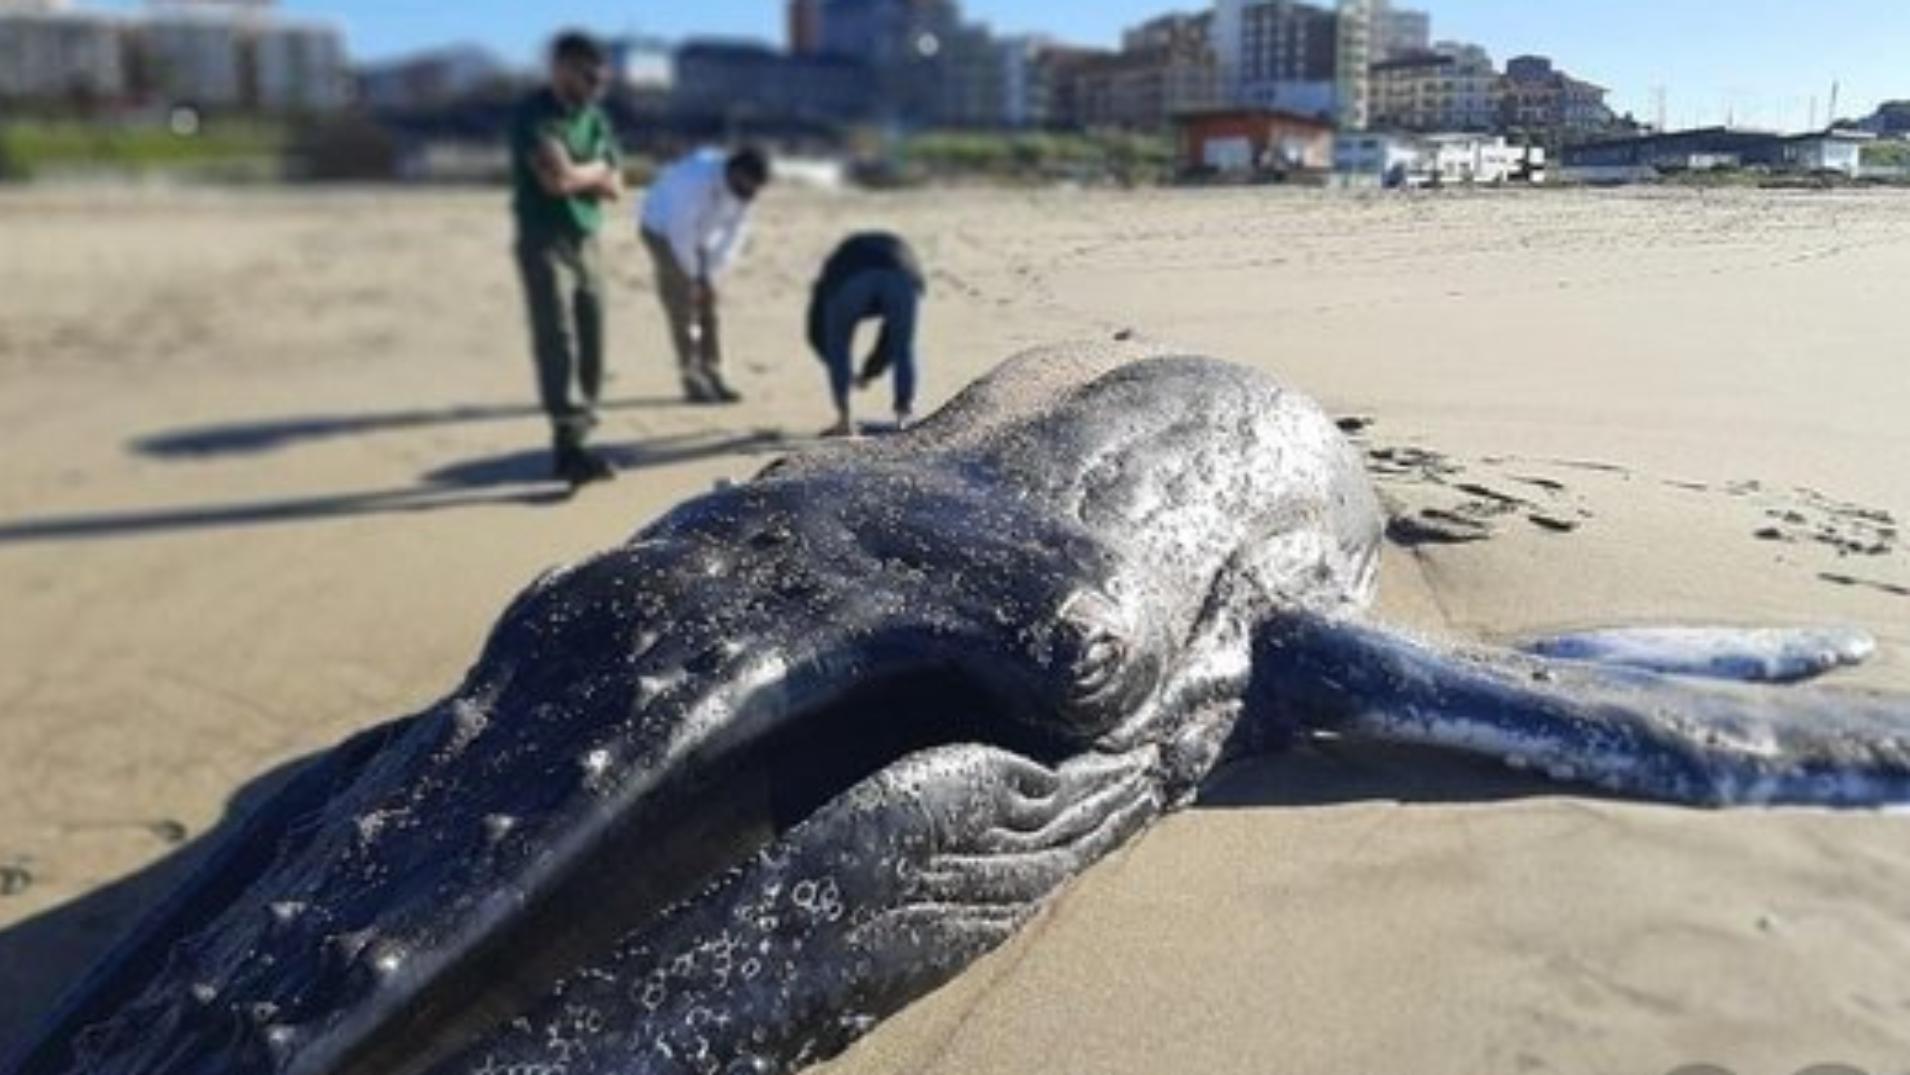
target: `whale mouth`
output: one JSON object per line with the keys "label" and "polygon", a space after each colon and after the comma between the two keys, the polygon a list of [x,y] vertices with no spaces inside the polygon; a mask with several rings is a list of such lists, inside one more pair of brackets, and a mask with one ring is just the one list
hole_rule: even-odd
{"label": "whale mouth", "polygon": [[1026,703],[1008,698],[963,669],[949,665],[901,670],[844,683],[767,722],[767,730],[724,752],[666,775],[640,807],[613,823],[590,850],[520,909],[329,1062],[291,1070],[329,1075],[421,1075],[520,1016],[605,952],[640,935],[672,907],[696,896],[862,782],[921,752],[957,745],[991,746],[1054,769],[1086,749],[1027,720]]}

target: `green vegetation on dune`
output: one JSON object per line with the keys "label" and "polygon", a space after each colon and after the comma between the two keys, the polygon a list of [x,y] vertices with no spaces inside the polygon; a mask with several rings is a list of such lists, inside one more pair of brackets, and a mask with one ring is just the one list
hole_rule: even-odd
{"label": "green vegetation on dune", "polygon": [[1863,164],[1870,167],[1910,168],[1910,141],[1898,140],[1888,140],[1865,146],[1863,150]]}
{"label": "green vegetation on dune", "polygon": [[900,148],[904,168],[933,175],[1036,180],[1063,178],[1131,183],[1158,181],[1170,175],[1173,155],[1171,141],[1165,137],[1125,133],[990,132],[932,131],[909,137]]}
{"label": "green vegetation on dune", "polygon": [[48,174],[75,173],[149,174],[174,172],[225,175],[243,174],[268,175],[275,174],[287,143],[287,131],[280,125],[255,122],[212,122],[195,134],[182,136],[162,126],[49,121],[34,121],[0,125],[0,179],[25,179]]}

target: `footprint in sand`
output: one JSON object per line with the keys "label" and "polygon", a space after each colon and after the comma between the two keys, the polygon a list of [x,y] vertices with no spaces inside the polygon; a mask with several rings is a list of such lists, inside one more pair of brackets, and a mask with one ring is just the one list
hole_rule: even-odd
{"label": "footprint in sand", "polygon": [[0,864],[0,898],[16,896],[25,892],[36,880],[25,859],[14,859]]}
{"label": "footprint in sand", "polygon": [[1760,541],[1788,544],[1815,544],[1829,548],[1841,558],[1858,557],[1881,558],[1896,553],[1900,543],[1901,526],[1891,513],[1837,500],[1811,489],[1800,488],[1788,494],[1770,493],[1759,497],[1764,513],[1763,524],[1753,534]]}
{"label": "footprint in sand", "polygon": [[[1369,467],[1392,517],[1386,535],[1394,544],[1407,548],[1474,544],[1497,537],[1505,520],[1520,519],[1544,532],[1561,535],[1575,533],[1596,517],[1579,502],[1566,482],[1531,472],[1531,468],[1554,468],[1614,475],[1628,481],[1636,476],[1630,468],[1591,460],[1488,456],[1466,463],[1436,450],[1415,446],[1374,446],[1365,439],[1378,423],[1367,415],[1339,419],[1339,425],[1366,453]],[[1891,512],[1846,501],[1804,486],[1787,490],[1753,479],[1715,485],[1690,480],[1654,479],[1663,486],[1695,494],[1720,495],[1745,502],[1762,514],[1753,536],[1763,542],[1816,547],[1833,552],[1839,560],[1879,560],[1902,551],[1903,525]],[[1894,596],[1910,597],[1910,586],[1836,571],[1818,571],[1818,579],[1839,586],[1867,589]],[[1475,471],[1501,475],[1487,483]]]}
{"label": "footprint in sand", "polygon": [[1842,574],[1825,572],[1817,576],[1824,581],[1846,587],[1869,589],[1895,596],[1910,598],[1910,587],[1870,580]]}
{"label": "footprint in sand", "polygon": [[1519,518],[1549,535],[1574,533],[1594,516],[1575,500],[1564,481],[1508,472],[1504,481],[1536,490],[1531,496],[1506,492],[1473,477],[1472,465],[1496,472],[1512,461],[1483,459],[1477,464],[1465,464],[1441,452],[1414,446],[1373,446],[1364,444],[1363,435],[1378,423],[1369,417],[1342,418],[1338,425],[1366,449],[1369,468],[1390,508],[1389,540],[1403,548],[1471,544],[1496,537],[1504,521]]}

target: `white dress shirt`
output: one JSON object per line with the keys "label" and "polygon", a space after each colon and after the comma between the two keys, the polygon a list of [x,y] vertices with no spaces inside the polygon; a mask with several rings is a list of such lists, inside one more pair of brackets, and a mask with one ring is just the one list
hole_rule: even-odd
{"label": "white dress shirt", "polygon": [[643,202],[640,214],[640,228],[668,241],[682,270],[693,279],[714,280],[733,263],[745,236],[749,204],[732,193],[726,178],[728,155],[718,148],[705,148],[693,152],[662,170],[655,178]]}

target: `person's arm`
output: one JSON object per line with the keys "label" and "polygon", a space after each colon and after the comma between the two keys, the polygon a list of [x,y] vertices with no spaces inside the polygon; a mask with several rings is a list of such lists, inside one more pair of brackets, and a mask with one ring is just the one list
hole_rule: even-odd
{"label": "person's arm", "polygon": [[746,237],[748,220],[748,208],[731,209],[726,213],[724,208],[717,208],[716,213],[720,216],[728,216],[712,231],[705,253],[706,277],[712,280],[724,273],[733,263]]}
{"label": "person's arm", "polygon": [[889,370],[892,364],[892,348],[897,345],[898,331],[892,317],[885,313],[880,334],[872,350],[865,359],[857,379],[858,387],[867,388]]}
{"label": "person's arm", "polygon": [[[668,202],[668,216],[663,222],[663,238],[667,239],[679,266],[687,277],[700,287],[705,278],[701,249],[705,214],[704,203],[706,198],[701,195],[685,197],[680,195]],[[703,297],[699,295],[695,299],[701,304]]]}
{"label": "person's arm", "polygon": [[555,136],[545,135],[538,140],[533,149],[532,168],[544,191],[553,197],[573,197],[590,194],[606,194],[614,176],[606,162],[599,161],[580,164],[573,161],[561,142]]}
{"label": "person's arm", "polygon": [[602,127],[602,133],[604,152],[602,160],[609,172],[602,192],[605,200],[614,201],[620,200],[626,192],[623,154],[613,127],[606,120]]}

